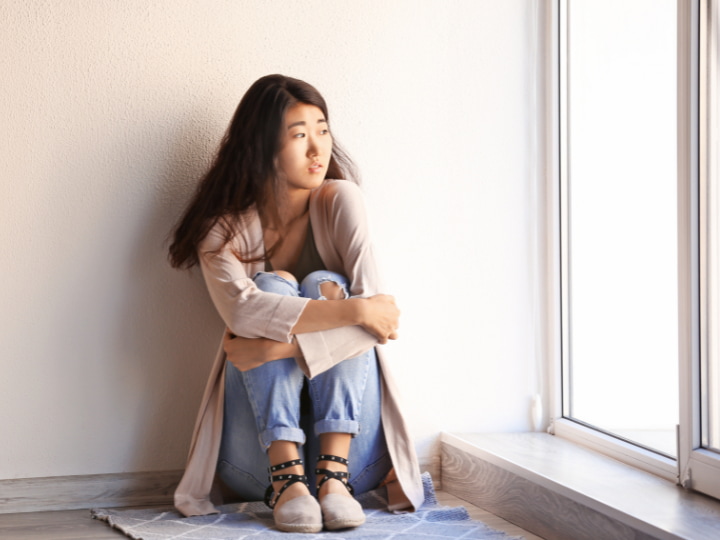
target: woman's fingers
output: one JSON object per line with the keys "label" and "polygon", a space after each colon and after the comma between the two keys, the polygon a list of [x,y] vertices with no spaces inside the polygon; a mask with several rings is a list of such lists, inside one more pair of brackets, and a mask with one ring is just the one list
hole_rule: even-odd
{"label": "woman's fingers", "polygon": [[397,331],[399,324],[399,319],[400,311],[396,306],[394,297],[387,295],[376,295],[367,299],[369,308],[366,319],[362,326],[377,338],[380,344],[384,344],[390,339],[397,339]]}
{"label": "woman's fingers", "polygon": [[226,354],[226,359],[242,372],[250,370],[262,364],[262,361],[258,359],[254,351],[255,340],[238,337],[226,329],[223,339],[223,348]]}

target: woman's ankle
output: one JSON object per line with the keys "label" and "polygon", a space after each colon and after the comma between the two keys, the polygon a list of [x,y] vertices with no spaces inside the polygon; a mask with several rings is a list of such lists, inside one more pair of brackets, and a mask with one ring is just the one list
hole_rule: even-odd
{"label": "woman's ankle", "polygon": [[[279,498],[276,494],[274,500],[274,504],[275,508],[279,508],[284,504],[298,497],[311,494],[307,486],[301,482],[297,482],[285,489]],[[286,482],[273,482],[273,489],[275,494],[279,493],[285,483]]]}
{"label": "woman's ankle", "polygon": [[[347,484],[349,480],[348,464],[346,458],[343,456],[326,455],[330,459],[322,459],[325,455],[319,455],[316,469],[318,489],[317,488],[318,498],[322,498],[327,495],[332,493],[344,495],[352,497]],[[319,472],[323,470],[341,473],[344,475],[335,477]]]}
{"label": "woman's ankle", "polygon": [[[297,482],[287,488],[283,494],[283,500],[293,498],[293,493],[304,490],[305,494],[309,493],[305,484],[301,482]],[[288,474],[297,475],[305,475],[304,466],[302,465],[298,465],[286,468],[276,474],[280,474],[284,475]],[[280,491],[287,482],[287,480],[272,481],[273,490],[275,494],[279,493]],[[290,494],[290,498],[286,496]],[[303,488],[300,490],[297,488]]]}
{"label": "woman's ankle", "polygon": [[302,495],[309,495],[310,492],[306,483],[304,464],[298,453],[298,446],[295,442],[279,440],[272,442],[268,450],[268,457],[270,465],[270,470],[272,489],[272,495],[267,495],[270,506],[275,507]]}

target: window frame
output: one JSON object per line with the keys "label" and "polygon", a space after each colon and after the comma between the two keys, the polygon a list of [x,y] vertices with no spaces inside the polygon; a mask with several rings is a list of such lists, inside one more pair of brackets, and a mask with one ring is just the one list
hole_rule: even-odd
{"label": "window frame", "polygon": [[551,390],[549,432],[598,451],[626,463],[692,489],[720,498],[720,455],[701,448],[701,400],[700,389],[704,344],[707,329],[705,301],[706,295],[704,246],[705,206],[700,206],[707,192],[708,154],[711,150],[706,127],[699,119],[707,117],[708,81],[716,67],[707,58],[710,44],[716,43],[718,30],[712,22],[718,8],[718,0],[678,0],[678,214],[679,348],[680,420],[677,459],[671,459],[568,418],[568,404],[563,401],[564,390],[569,385],[569,333],[562,328],[569,328],[569,295],[567,250],[569,241],[567,129],[568,113],[567,82],[568,32],[568,0],[554,0],[547,9],[548,48],[552,53],[546,67],[548,100],[551,118],[546,132],[553,142],[548,157],[551,201],[548,211],[553,238],[549,243],[548,271],[554,278],[552,286],[553,301],[549,302],[548,332],[552,342],[549,349]]}
{"label": "window frame", "polygon": [[692,0],[690,7],[679,1],[686,9],[679,10],[678,142],[679,206],[680,255],[679,259],[680,283],[680,423],[678,453],[679,485],[720,499],[720,455],[702,448],[703,412],[703,374],[707,361],[709,332],[707,303],[709,297],[707,273],[708,223],[707,219],[710,157],[713,147],[708,129],[710,81],[717,76],[717,67],[710,57],[710,46],[717,41],[717,0]]}

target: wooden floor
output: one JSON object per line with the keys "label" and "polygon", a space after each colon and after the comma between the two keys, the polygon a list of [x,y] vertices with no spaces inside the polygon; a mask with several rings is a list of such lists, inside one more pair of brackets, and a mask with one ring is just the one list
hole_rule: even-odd
{"label": "wooden floor", "polygon": [[[41,539],[64,540],[120,540],[126,537],[110,527],[105,523],[91,518],[89,510],[72,510],[66,511],[36,512],[32,513],[0,514],[0,539],[7,540],[37,540]],[[489,526],[516,536],[521,536],[529,540],[543,540],[539,537],[531,534],[507,522],[500,518],[447,493],[439,491],[437,497],[440,504],[447,506],[464,506],[472,518],[483,522]]]}
{"label": "wooden floor", "polygon": [[491,513],[484,510],[448,493],[439,490],[436,494],[439,504],[447,506],[464,506],[473,520],[480,521],[493,528],[507,533],[514,536],[520,536],[527,540],[545,540],[540,537],[518,527]]}

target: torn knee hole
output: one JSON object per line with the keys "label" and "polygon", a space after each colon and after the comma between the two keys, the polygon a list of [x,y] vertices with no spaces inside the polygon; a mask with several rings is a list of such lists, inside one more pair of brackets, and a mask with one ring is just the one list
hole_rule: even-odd
{"label": "torn knee hole", "polygon": [[319,284],[319,289],[322,296],[329,300],[341,300],[346,298],[345,292],[341,286],[337,282],[333,281],[325,281]]}

